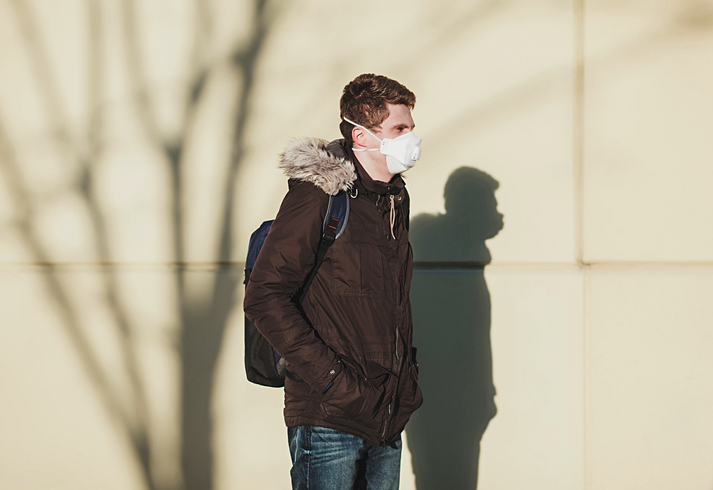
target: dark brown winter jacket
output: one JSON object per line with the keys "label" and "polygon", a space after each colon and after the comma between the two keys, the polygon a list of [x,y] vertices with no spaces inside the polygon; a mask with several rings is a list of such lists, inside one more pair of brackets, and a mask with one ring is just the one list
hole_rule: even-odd
{"label": "dark brown winter jacket", "polygon": [[[417,383],[418,369],[412,344],[412,323],[409,293],[412,270],[412,252],[408,239],[408,196],[401,176],[396,176],[389,184],[372,180],[360,165],[343,139],[330,143],[316,139],[302,139],[293,143],[282,156],[281,166],[289,177],[289,188],[251,274],[244,301],[245,314],[286,361],[288,372],[298,375],[286,378],[284,415],[287,426],[314,425],[332,428],[356,435],[376,444],[385,445],[397,438],[411,415],[423,402]],[[330,194],[335,195],[340,189],[350,189],[350,211],[345,231],[330,248],[301,306],[293,299],[314,265]]]}

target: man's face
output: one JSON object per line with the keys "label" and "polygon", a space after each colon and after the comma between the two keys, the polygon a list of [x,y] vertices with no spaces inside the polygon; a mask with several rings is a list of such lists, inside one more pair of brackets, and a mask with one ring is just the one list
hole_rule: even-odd
{"label": "man's face", "polygon": [[356,157],[364,166],[370,162],[377,165],[377,171],[370,167],[377,174],[373,174],[367,170],[372,178],[386,182],[390,180],[391,176],[388,169],[387,156],[379,152],[379,141],[375,140],[374,136],[382,140],[387,139],[395,139],[414,130],[415,125],[408,106],[401,104],[387,104],[386,105],[390,115],[383,121],[379,127],[369,131],[360,126],[354,126],[352,136],[355,151],[371,150],[371,153],[356,153]]}
{"label": "man's face", "polygon": [[411,115],[410,110],[406,105],[400,104],[396,105],[387,103],[387,107],[389,111],[389,116],[382,122],[380,131],[374,133],[380,138],[383,139],[388,138],[393,139],[406,133],[410,132],[414,129],[415,125]]}

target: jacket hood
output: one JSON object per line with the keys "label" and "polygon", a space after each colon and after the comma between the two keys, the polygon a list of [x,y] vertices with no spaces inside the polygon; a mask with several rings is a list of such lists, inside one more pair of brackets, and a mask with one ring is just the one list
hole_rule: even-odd
{"label": "jacket hood", "polygon": [[329,142],[318,138],[301,138],[293,141],[281,155],[279,167],[284,171],[288,178],[311,182],[329,195],[335,195],[341,190],[349,190],[357,177],[353,163],[348,159],[347,155],[341,155],[334,150],[335,144],[328,149]]}

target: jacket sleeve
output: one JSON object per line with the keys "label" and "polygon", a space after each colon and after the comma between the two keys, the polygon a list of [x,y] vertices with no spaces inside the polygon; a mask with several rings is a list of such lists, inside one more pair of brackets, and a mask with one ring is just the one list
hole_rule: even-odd
{"label": "jacket sleeve", "polygon": [[302,285],[313,268],[322,234],[323,221],[330,197],[311,183],[300,182],[292,185],[285,198],[266,238],[254,267],[245,293],[244,306],[245,315],[252,321],[260,332],[287,362],[290,370],[301,376],[315,391],[324,392],[341,371],[342,366],[335,353],[320,339],[292,300],[296,292]]}

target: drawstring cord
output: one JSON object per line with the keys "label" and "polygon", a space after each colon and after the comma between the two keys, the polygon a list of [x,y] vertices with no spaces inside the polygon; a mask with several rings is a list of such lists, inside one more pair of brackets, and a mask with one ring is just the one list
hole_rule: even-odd
{"label": "drawstring cord", "polygon": [[[396,217],[394,199],[394,195],[390,195],[390,208],[389,213],[390,229],[391,235],[394,240],[396,239],[394,232],[395,219]],[[376,203],[377,209],[379,209],[379,204],[382,196],[378,196]]]}
{"label": "drawstring cord", "polygon": [[391,234],[393,239],[396,240],[394,233],[395,216],[394,195],[390,195],[390,226]]}

